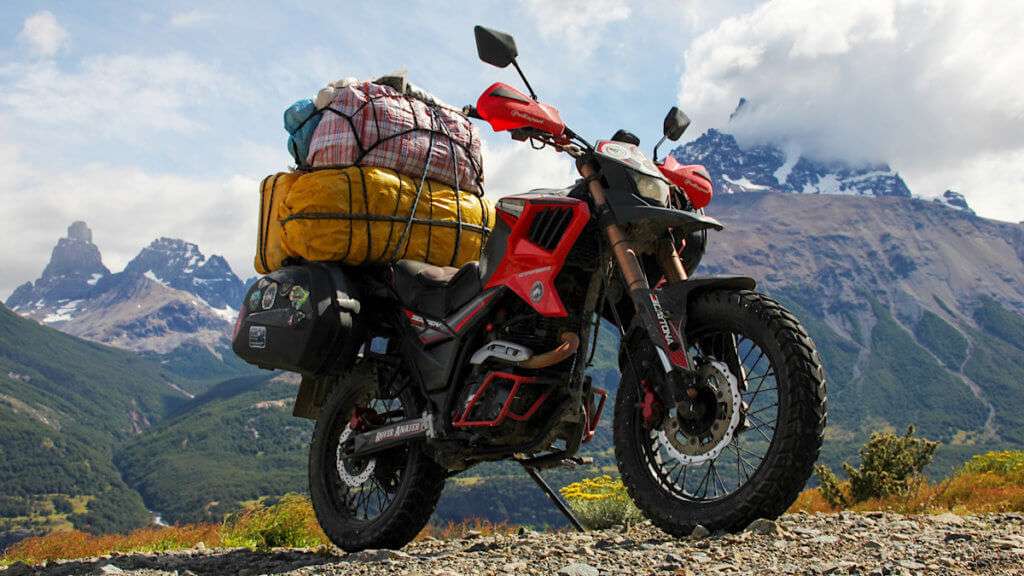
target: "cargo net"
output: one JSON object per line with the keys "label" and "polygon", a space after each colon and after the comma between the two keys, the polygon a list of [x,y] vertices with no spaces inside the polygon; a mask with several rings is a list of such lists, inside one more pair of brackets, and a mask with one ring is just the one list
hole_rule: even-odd
{"label": "cargo net", "polygon": [[[391,213],[344,213],[353,231],[357,221],[376,222],[402,222],[404,226],[390,257],[391,261],[408,258],[434,260],[434,264],[454,266],[464,262],[460,248],[464,232],[480,234],[476,259],[480,259],[486,239],[493,225],[484,195],[480,139],[468,118],[453,108],[400,93],[389,86],[364,81],[339,89],[333,101],[321,111],[323,115],[312,137],[306,170],[311,171],[359,166],[390,169],[414,180],[415,191],[411,207],[402,202],[400,193]],[[455,236],[450,259],[440,264],[430,257],[434,228],[453,229]],[[433,202],[439,185],[454,188],[455,208],[454,218],[435,218]],[[421,226],[426,228],[427,259],[408,254],[412,238]],[[479,223],[466,221],[463,212],[463,200],[466,194],[473,196],[479,207]],[[374,203],[366,195],[373,192],[365,185],[350,188],[350,194],[361,188],[363,196],[362,206],[368,208]],[[421,203],[427,203],[427,216],[423,217]],[[353,237],[350,233],[346,256],[350,252]],[[393,246],[390,230],[385,246]],[[372,256],[368,248],[363,264]]]}

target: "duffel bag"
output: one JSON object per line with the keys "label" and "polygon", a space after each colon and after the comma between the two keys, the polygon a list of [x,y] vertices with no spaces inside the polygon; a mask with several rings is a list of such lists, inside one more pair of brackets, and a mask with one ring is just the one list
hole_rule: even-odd
{"label": "duffel bag", "polygon": [[286,259],[339,262],[355,266],[409,259],[441,266],[459,266],[480,258],[484,244],[495,222],[494,206],[488,199],[429,180],[423,182],[384,168],[350,167],[281,174],[266,178],[261,189],[260,233],[255,265],[258,271],[265,274],[282,266]]}
{"label": "duffel bag", "polygon": [[298,172],[283,172],[266,177],[262,182],[260,189],[260,211],[257,238],[257,248],[254,264],[255,269],[261,274],[267,274],[283,266],[285,260],[290,257],[283,244],[279,210],[285,197],[293,184],[302,174]]}
{"label": "duffel bag", "polygon": [[434,180],[462,190],[483,195],[483,174],[480,138],[477,128],[465,116],[455,109],[403,94],[390,87],[370,82],[360,82],[334,88],[334,100],[320,111],[322,115],[310,142],[307,164],[315,168],[353,166],[371,166],[389,168],[412,178]]}

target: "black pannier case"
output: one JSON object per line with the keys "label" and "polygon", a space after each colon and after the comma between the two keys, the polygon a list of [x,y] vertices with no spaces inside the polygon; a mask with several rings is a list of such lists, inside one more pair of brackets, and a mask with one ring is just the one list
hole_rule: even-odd
{"label": "black pannier case", "polygon": [[355,285],[347,279],[341,267],[329,264],[311,263],[303,265],[283,267],[260,279],[250,288],[241,307],[233,338],[233,350],[242,359],[261,368],[286,370],[308,375],[318,375],[340,370],[352,365],[363,339],[359,323],[359,300]]}

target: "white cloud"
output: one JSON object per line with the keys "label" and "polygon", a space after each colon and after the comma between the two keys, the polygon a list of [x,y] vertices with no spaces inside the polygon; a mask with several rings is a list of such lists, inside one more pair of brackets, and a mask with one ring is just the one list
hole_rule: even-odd
{"label": "white cloud", "polygon": [[[84,219],[94,231],[94,241],[100,248],[106,265],[113,270],[119,270],[146,245],[159,236],[179,237],[198,244],[208,256],[211,252],[225,255],[236,272],[244,278],[253,274],[252,263],[258,206],[259,177],[251,175],[194,177],[165,173],[150,173],[137,167],[93,163],[83,167],[63,168],[59,165],[42,168],[20,168],[18,179],[0,181],[0,221],[16,223],[10,232],[20,247],[4,255],[5,278],[0,279],[0,293],[4,298],[18,284],[37,277],[46,263],[50,249],[72,221]],[[10,162],[10,147],[0,147],[0,169],[5,169]]]}
{"label": "white cloud", "polygon": [[524,193],[536,188],[558,188],[571,184],[577,176],[571,158],[552,149],[533,150],[528,143],[518,142],[506,142],[494,143],[485,139],[482,153],[485,172],[485,188],[488,197],[497,198],[508,195]]}
{"label": "white cloud", "polygon": [[585,58],[592,54],[600,42],[603,33],[609,24],[626,20],[632,12],[626,0],[564,0],[556,2],[548,0],[526,0],[525,5],[528,14],[533,20],[540,34],[550,41],[557,39],[559,45],[569,52],[580,58]]}
{"label": "white cloud", "polygon": [[[743,141],[779,140],[797,142],[807,155],[853,160],[886,161],[903,174],[916,194],[936,194],[960,181],[969,201],[976,199],[987,205],[1010,207],[1021,186],[998,190],[993,179],[978,178],[978,165],[1006,173],[1021,173],[1010,161],[1024,152],[1024,92],[1019,87],[1019,70],[1024,58],[1024,3],[1002,3],[997,10],[987,3],[910,0],[881,0],[841,3],[818,1],[776,0],[724,21],[695,40],[685,52],[686,70],[681,83],[680,100],[698,128],[723,125],[741,95],[753,102],[750,110],[729,127]],[[1018,204],[1017,212],[986,211],[995,218],[1024,218]],[[937,172],[949,177],[949,185],[935,183]]]}
{"label": "white cloud", "polygon": [[68,42],[68,33],[59,23],[53,13],[46,11],[40,11],[30,16],[24,21],[22,29],[19,35],[19,39],[29,45],[31,49],[39,55],[47,58],[55,56]]}
{"label": "white cloud", "polygon": [[195,27],[210,23],[216,19],[215,15],[207,11],[199,9],[190,10],[173,14],[170,20],[170,26],[177,28],[188,28]]}
{"label": "white cloud", "polygon": [[111,136],[132,140],[148,137],[151,130],[193,131],[204,127],[191,112],[210,100],[243,98],[243,93],[231,79],[220,74],[215,68],[184,53],[175,53],[162,56],[103,55],[84,58],[76,70],[66,70],[51,61],[31,64],[12,64],[0,69],[0,81],[6,88],[0,96],[0,111],[7,109],[11,115],[39,127],[61,127],[65,137],[75,132],[84,137]]}

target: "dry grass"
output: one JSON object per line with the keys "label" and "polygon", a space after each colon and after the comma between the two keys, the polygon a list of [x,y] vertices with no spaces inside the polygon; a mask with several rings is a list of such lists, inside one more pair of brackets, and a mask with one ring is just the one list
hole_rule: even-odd
{"label": "dry grass", "polygon": [[[287,495],[276,501],[261,500],[250,503],[241,511],[229,517],[221,524],[196,524],[177,526],[144,528],[125,535],[115,534],[96,536],[77,531],[61,531],[23,540],[7,549],[0,558],[0,567],[20,561],[29,564],[37,564],[46,561],[100,556],[115,553],[141,553],[180,550],[193,548],[201,542],[209,548],[223,547],[228,548],[241,547],[262,550],[278,547],[309,548],[329,545],[329,541],[318,525],[310,502],[306,496]],[[421,540],[430,537],[444,540],[462,538],[473,532],[486,536],[496,534],[513,534],[518,530],[518,526],[479,519],[473,519],[439,525],[427,525],[416,538]]]}
{"label": "dry grass", "polygon": [[[907,514],[933,514],[947,512],[962,514],[977,514],[999,512],[1024,512],[1024,484],[991,472],[963,472],[949,479],[934,484],[922,483],[905,495],[901,495],[872,499],[852,505],[848,509],[852,511],[888,511]],[[804,491],[790,508],[790,512],[802,511],[812,513],[835,512],[822,495],[819,488]],[[843,483],[843,489],[848,490],[847,483]]]}
{"label": "dry grass", "polygon": [[31,565],[47,560],[68,559],[105,555],[114,552],[126,553],[135,552],[156,552],[192,548],[200,542],[212,547],[220,545],[220,526],[213,524],[197,524],[181,526],[144,528],[125,535],[115,534],[96,536],[77,531],[61,531],[23,540],[8,548],[0,559],[0,565],[21,561]]}
{"label": "dry grass", "polygon": [[417,540],[432,538],[444,540],[463,538],[471,532],[486,536],[498,534],[509,535],[517,532],[518,526],[502,522],[497,523],[477,518],[458,522],[451,522],[441,525],[428,524],[417,536]]}

